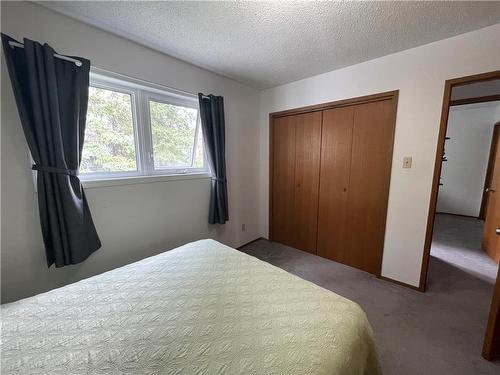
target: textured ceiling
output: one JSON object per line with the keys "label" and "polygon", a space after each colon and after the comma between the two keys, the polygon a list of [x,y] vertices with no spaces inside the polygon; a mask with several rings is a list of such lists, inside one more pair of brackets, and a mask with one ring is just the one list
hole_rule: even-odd
{"label": "textured ceiling", "polygon": [[58,1],[38,3],[60,12],[196,65],[259,88],[267,88],[376,58],[385,55],[477,29],[500,22],[500,2],[254,2],[101,2]]}

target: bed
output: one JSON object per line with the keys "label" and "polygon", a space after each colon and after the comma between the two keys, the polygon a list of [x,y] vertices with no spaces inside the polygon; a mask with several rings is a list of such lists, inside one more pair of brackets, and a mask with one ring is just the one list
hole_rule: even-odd
{"label": "bed", "polygon": [[201,240],[55,290],[2,306],[2,374],[290,374],[379,374],[380,370],[374,344],[372,331],[365,314],[357,304],[262,261],[212,240]]}

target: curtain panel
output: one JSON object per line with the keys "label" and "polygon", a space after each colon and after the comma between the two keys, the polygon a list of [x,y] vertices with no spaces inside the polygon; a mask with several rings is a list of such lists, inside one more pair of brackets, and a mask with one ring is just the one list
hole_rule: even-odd
{"label": "curtain panel", "polygon": [[204,140],[206,154],[212,175],[211,184],[211,193],[208,222],[211,224],[223,224],[229,220],[226,171],[225,152],[225,122],[223,96],[205,95],[198,93],[199,101],[201,123]]}
{"label": "curtain panel", "polygon": [[90,61],[76,56],[82,64],[78,66],[73,62],[56,57],[55,52],[49,45],[36,42],[28,39],[24,39],[24,48],[13,46],[8,42],[20,43],[2,33],[2,41],[5,58],[23,129],[34,162],[33,169],[37,171],[37,188],[40,219],[48,266],[54,265],[60,267],[81,262],[102,246],[92,219],[83,188],[78,177],[78,173],[84,139],[88,97]]}

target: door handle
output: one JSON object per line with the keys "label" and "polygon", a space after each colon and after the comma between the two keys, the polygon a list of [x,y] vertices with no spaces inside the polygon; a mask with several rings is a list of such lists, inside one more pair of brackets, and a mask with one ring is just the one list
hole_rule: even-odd
{"label": "door handle", "polygon": [[500,235],[500,228],[496,228],[495,233],[498,235]]}

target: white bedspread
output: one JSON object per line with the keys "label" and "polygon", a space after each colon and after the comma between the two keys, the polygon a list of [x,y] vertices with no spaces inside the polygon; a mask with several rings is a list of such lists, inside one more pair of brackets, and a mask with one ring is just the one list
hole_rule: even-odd
{"label": "white bedspread", "polygon": [[2,306],[2,374],[290,374],[380,374],[371,328],[364,313],[357,304],[259,260],[211,240],[202,240],[82,281],[36,296]]}

